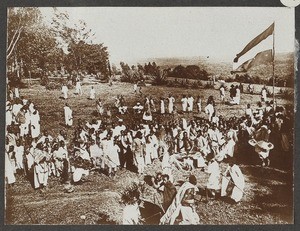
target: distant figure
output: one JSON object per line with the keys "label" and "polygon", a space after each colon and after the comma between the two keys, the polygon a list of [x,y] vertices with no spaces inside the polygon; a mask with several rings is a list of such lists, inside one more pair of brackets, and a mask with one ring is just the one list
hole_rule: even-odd
{"label": "distant figure", "polygon": [[254,92],[254,86],[250,83],[249,82],[248,88],[248,92],[251,94],[255,93]]}
{"label": "distant figure", "polygon": [[89,99],[93,100],[94,98],[95,100],[95,90],[93,86],[92,86],[90,91],[90,95]]}
{"label": "distant figure", "polygon": [[267,100],[267,93],[266,86],[264,86],[261,92],[261,100],[262,102],[266,102]]}
{"label": "distant figure", "polygon": [[101,99],[99,98],[96,102],[96,104],[98,115],[103,115],[104,113],[104,107],[103,107]]}
{"label": "distant figure", "polygon": [[225,90],[224,85],[221,85],[220,90],[220,98],[222,103],[226,102],[225,101]]}
{"label": "distant figure", "polygon": [[192,95],[189,95],[187,99],[188,108],[187,106],[187,108],[188,112],[192,112],[193,110],[194,99]]}
{"label": "distant figure", "polygon": [[63,84],[62,88],[63,98],[66,99],[68,98],[68,88],[66,84]]}
{"label": "distant figure", "polygon": [[161,97],[160,100],[160,112],[161,114],[165,114],[165,105],[164,98]]}
{"label": "distant figure", "polygon": [[83,94],[81,86],[81,82],[79,76],[77,76],[76,79],[76,92],[75,93],[79,95],[79,94],[82,95]]}
{"label": "distant figure", "polygon": [[208,102],[207,106],[205,108],[205,113],[208,114],[208,120],[211,121],[213,115],[215,110],[214,109],[213,103],[212,102]]}
{"label": "distant figure", "polygon": [[175,98],[170,94],[169,93],[168,102],[168,108],[169,114],[172,114],[174,108]]}
{"label": "distant figure", "polygon": [[73,124],[73,120],[72,111],[68,104],[66,102],[64,109],[65,120],[65,124],[67,127],[71,127]]}
{"label": "distant figure", "polygon": [[137,83],[134,83],[133,87],[134,93],[137,93],[138,88]]}
{"label": "distant figure", "polygon": [[186,94],[185,96],[184,94],[181,100],[182,104],[182,111],[185,112],[187,111],[188,101],[187,96],[186,98]]}
{"label": "distant figure", "polygon": [[198,113],[201,113],[202,105],[201,106],[202,102],[200,101],[202,101],[200,96],[198,96],[197,99],[197,107]]}

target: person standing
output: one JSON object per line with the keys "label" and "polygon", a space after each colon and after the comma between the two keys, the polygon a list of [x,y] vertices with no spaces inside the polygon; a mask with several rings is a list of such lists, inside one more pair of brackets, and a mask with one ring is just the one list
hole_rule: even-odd
{"label": "person standing", "polygon": [[33,107],[34,111],[31,113],[30,117],[31,131],[31,135],[33,139],[37,139],[37,138],[40,134],[40,116],[36,106]]}
{"label": "person standing", "polygon": [[144,156],[144,145],[142,139],[142,135],[141,131],[138,131],[133,141],[132,148],[134,156],[134,158],[138,171],[139,174],[143,174],[144,172],[145,165]]}
{"label": "person standing", "polygon": [[160,99],[160,110],[161,114],[165,114],[165,104],[164,99],[162,96]]}
{"label": "person standing", "polygon": [[73,113],[71,109],[68,104],[69,103],[66,103],[64,108],[65,124],[67,127],[71,127],[73,124],[73,115],[72,115]]}
{"label": "person standing", "polygon": [[224,85],[221,85],[220,90],[220,98],[222,103],[226,102],[225,101],[225,90]]}
{"label": "person standing", "polygon": [[189,95],[187,99],[187,106],[188,104],[187,109],[188,112],[192,112],[193,111],[193,107],[194,99],[192,95]]}
{"label": "person standing", "polygon": [[68,88],[66,84],[63,84],[62,88],[63,98],[66,99],[68,98]]}
{"label": "person standing", "polygon": [[186,98],[186,94],[185,96],[184,94],[181,100],[182,104],[182,111],[185,112],[187,111],[188,101],[187,96]]}
{"label": "person standing", "polygon": [[201,106],[202,102],[201,98],[199,95],[197,98],[197,105],[198,113],[201,113],[202,106],[201,108],[202,104]]}
{"label": "person standing", "polygon": [[169,93],[168,102],[168,108],[169,114],[172,114],[174,108],[175,98],[170,94]]}
{"label": "person standing", "polygon": [[76,94],[77,94],[80,95],[78,94],[82,95],[83,94],[81,84],[80,78],[78,75],[76,78]]}
{"label": "person standing", "polygon": [[261,92],[261,100],[262,102],[266,102],[267,100],[267,93],[266,86],[264,86]]}
{"label": "person standing", "polygon": [[89,99],[94,100],[95,98],[95,90],[93,86],[92,86],[90,91],[90,95]]}

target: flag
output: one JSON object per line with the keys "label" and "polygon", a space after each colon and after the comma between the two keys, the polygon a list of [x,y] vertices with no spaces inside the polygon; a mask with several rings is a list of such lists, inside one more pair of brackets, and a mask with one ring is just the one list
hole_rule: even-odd
{"label": "flag", "polygon": [[239,66],[233,73],[242,72],[247,72],[250,68],[264,64],[267,64],[272,62],[273,60],[273,56],[272,49],[268,49],[270,50],[267,50],[257,53],[254,58],[248,60]]}
{"label": "flag", "polygon": [[239,58],[250,50],[262,41],[264,40],[274,32],[274,23],[271,25],[264,31],[248,43],[243,50],[239,53],[238,53],[234,59],[234,62],[238,62],[238,60]]}

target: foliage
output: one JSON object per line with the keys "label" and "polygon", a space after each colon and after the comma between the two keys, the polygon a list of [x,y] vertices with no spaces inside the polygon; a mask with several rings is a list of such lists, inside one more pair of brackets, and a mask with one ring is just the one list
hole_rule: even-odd
{"label": "foliage", "polygon": [[181,65],[178,65],[169,73],[171,77],[172,76],[178,78],[199,79],[197,80],[208,80],[209,76],[207,71],[204,69],[200,69],[200,67],[196,65],[189,65],[185,67]]}
{"label": "foliage", "polygon": [[75,23],[71,23],[69,19],[69,15],[67,13],[56,10],[52,21],[52,31],[55,35],[58,46],[63,50],[65,55],[63,61],[66,68],[70,73],[71,70],[82,71],[86,71],[95,74],[100,71],[103,75],[108,76],[109,72],[108,67],[108,53],[107,48],[102,44],[93,44],[93,39],[95,35],[92,30],[88,28],[86,23],[81,20]]}

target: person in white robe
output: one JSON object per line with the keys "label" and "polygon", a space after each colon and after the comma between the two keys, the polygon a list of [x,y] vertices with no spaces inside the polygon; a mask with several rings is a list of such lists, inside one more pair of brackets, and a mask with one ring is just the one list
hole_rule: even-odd
{"label": "person in white robe", "polygon": [[168,102],[168,110],[169,114],[172,114],[174,108],[175,98],[170,94],[169,93]]}
{"label": "person in white robe", "polygon": [[81,84],[80,78],[78,76],[76,79],[76,88],[75,86],[76,90],[76,94],[77,94],[80,95],[78,94],[82,95],[83,94]]}
{"label": "person in white robe", "polygon": [[188,99],[187,97],[187,102],[188,106],[187,104],[187,110],[188,112],[192,112],[193,110],[194,99],[193,96],[189,95]]}
{"label": "person in white robe", "polygon": [[262,102],[266,102],[267,100],[267,91],[265,86],[264,86],[261,92],[261,100]]}
{"label": "person in white robe", "polygon": [[182,111],[185,112],[187,111],[188,101],[188,99],[184,94],[181,100],[182,104]]}
{"label": "person in white robe", "polygon": [[165,105],[164,98],[160,98],[160,112],[161,114],[165,114]]}
{"label": "person in white robe", "polygon": [[66,103],[64,107],[65,124],[65,125],[70,127],[71,126],[73,125],[73,117],[72,113],[73,113],[71,109],[67,103]]}
{"label": "person in white robe", "polygon": [[12,110],[13,108],[10,102],[8,100],[6,103],[6,126],[8,126],[12,124],[13,119],[13,115]]}
{"label": "person in white robe", "polygon": [[90,94],[89,99],[94,100],[92,99],[96,99],[95,98],[96,93],[94,88],[92,85],[90,92]]}
{"label": "person in white robe", "polygon": [[225,101],[225,90],[224,85],[221,85],[220,90],[220,99],[223,104]]}
{"label": "person in white robe", "polygon": [[229,192],[230,194],[230,198],[236,202],[236,203],[240,201],[242,198],[244,193],[245,181],[244,176],[240,169],[238,165],[237,165],[232,162],[230,162],[228,167],[223,175],[222,179],[221,196],[223,197],[228,195],[227,189],[229,184],[229,183],[233,185],[233,188],[231,192]]}
{"label": "person in white robe", "polygon": [[49,170],[48,166],[46,162],[46,157],[45,153],[42,149],[42,145],[38,144],[34,151],[35,155],[34,160],[34,188],[37,189],[41,189],[47,186],[49,174],[48,172]]}
{"label": "person in white robe", "polygon": [[235,95],[236,99],[236,104],[239,105],[240,103],[241,94],[240,93],[240,89],[237,85],[236,88],[236,97]]}
{"label": "person in white robe", "polygon": [[16,168],[22,170],[24,169],[23,162],[24,151],[24,147],[25,146],[21,145],[21,141],[19,140],[18,140],[16,142],[15,152],[16,164]]}
{"label": "person in white robe", "polygon": [[5,177],[7,181],[8,184],[11,185],[15,183],[16,181],[16,180],[14,173],[14,167],[13,167],[11,162],[9,158],[9,156],[7,152],[5,152]]}
{"label": "person in white robe", "polygon": [[213,158],[211,161],[209,161],[206,172],[209,174],[210,174],[207,182],[206,187],[207,191],[206,192],[206,196],[208,199],[208,194],[210,193],[214,198],[215,196],[217,191],[220,190],[220,171],[219,164],[216,159]]}
{"label": "person in white robe", "polygon": [[201,113],[202,107],[202,101],[200,96],[198,96],[197,100],[196,104],[197,102],[197,107],[198,113]]}
{"label": "person in white robe", "polygon": [[66,84],[63,84],[62,89],[63,90],[61,90],[63,94],[63,98],[66,99],[68,98],[68,88]]}
{"label": "person in white robe", "polygon": [[33,139],[37,139],[37,138],[40,134],[40,117],[39,113],[36,108],[37,107],[34,107],[34,111],[31,113],[30,118],[31,131],[31,135]]}
{"label": "person in white robe", "polygon": [[210,103],[208,104],[207,105],[204,110],[205,112],[208,116],[208,120],[211,121],[211,119],[215,110],[214,111],[214,106]]}

